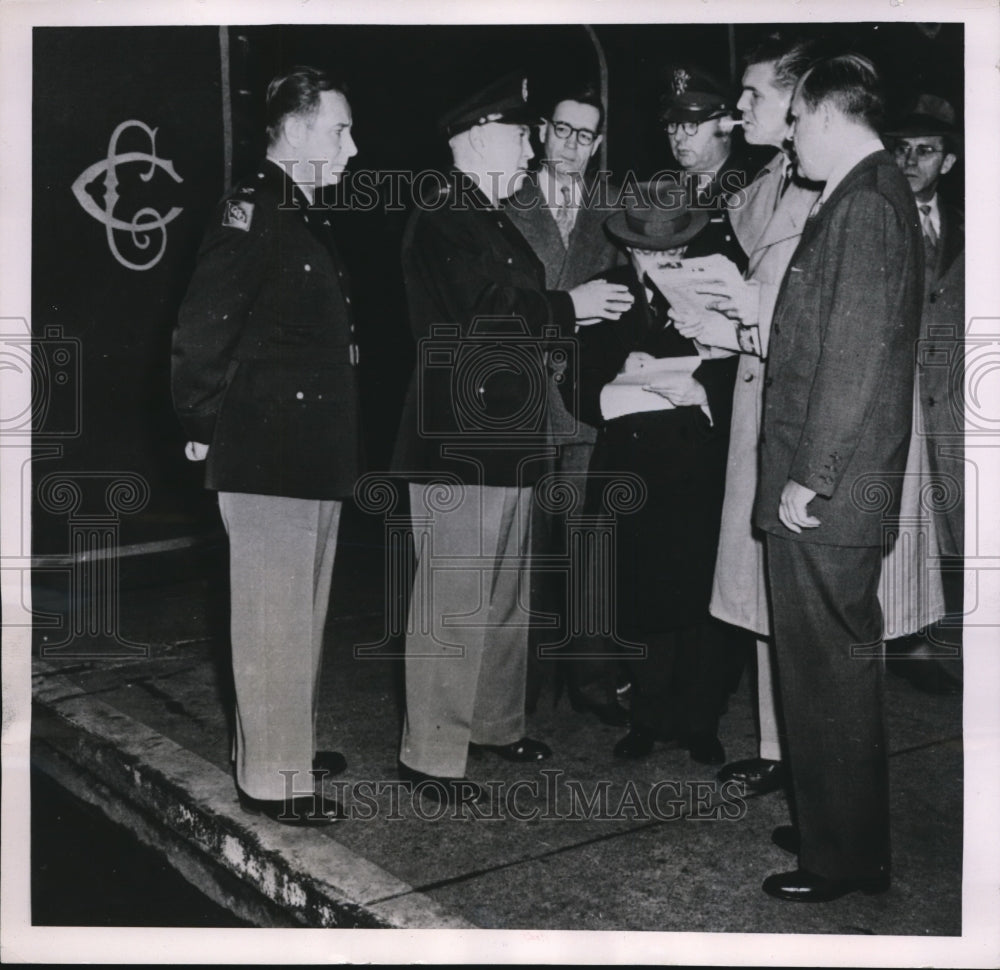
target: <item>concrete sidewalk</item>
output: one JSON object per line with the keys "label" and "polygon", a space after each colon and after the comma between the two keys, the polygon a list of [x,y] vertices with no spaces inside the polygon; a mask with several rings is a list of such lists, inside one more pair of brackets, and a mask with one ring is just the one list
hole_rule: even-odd
{"label": "concrete sidewalk", "polygon": [[[516,766],[489,756],[470,761],[469,776],[492,783],[493,799],[489,810],[444,813],[396,785],[400,664],[385,647],[358,654],[357,645],[379,641],[383,632],[382,549],[359,524],[346,529],[337,564],[321,696],[319,745],[345,752],[350,768],[332,785],[352,816],[327,830],[296,830],[241,812],[230,775],[225,635],[225,574],[219,549],[206,551],[200,570],[159,563],[151,574],[125,576],[121,602],[121,634],[146,646],[144,656],[39,656],[35,661],[32,763],[166,853],[174,866],[206,893],[257,926],[533,929],[954,936],[962,931],[962,698],[927,696],[891,676],[887,682],[893,799],[894,881],[890,893],[873,897],[854,894],[824,906],[804,906],[774,901],[759,890],[764,875],[792,867],[793,860],[770,843],[770,831],[789,819],[783,794],[747,799],[714,783],[714,770],[691,762],[685,751],[662,745],[643,763],[616,763],[610,750],[622,731],[575,712],[544,690],[529,732],[550,742],[556,755],[540,768]],[[746,677],[719,732],[729,758],[751,757],[756,746]],[[58,587],[37,589],[36,608],[58,609]]]}

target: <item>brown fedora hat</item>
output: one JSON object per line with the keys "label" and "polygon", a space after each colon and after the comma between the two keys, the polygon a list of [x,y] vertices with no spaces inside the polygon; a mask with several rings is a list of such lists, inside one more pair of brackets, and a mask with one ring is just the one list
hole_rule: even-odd
{"label": "brown fedora hat", "polygon": [[608,232],[618,241],[634,248],[654,250],[664,250],[679,247],[694,238],[709,222],[709,212],[702,210],[693,210],[688,207],[684,187],[678,182],[671,180],[660,180],[653,182],[636,184],[635,191],[626,195],[624,209],[611,215],[605,222]]}

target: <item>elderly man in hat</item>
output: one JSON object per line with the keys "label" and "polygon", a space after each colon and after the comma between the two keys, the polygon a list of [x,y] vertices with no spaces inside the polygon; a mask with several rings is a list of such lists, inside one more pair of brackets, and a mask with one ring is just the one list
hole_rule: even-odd
{"label": "elderly man in hat", "polygon": [[[650,755],[657,740],[679,741],[699,763],[721,763],[725,757],[716,733],[724,697],[715,669],[725,648],[726,630],[708,612],[720,520],[736,357],[711,355],[704,347],[680,335],[669,319],[667,302],[648,276],[662,263],[679,261],[709,224],[708,212],[688,207],[681,184],[662,181],[638,186],[639,192],[626,197],[626,209],[608,218],[607,229],[627,254],[629,264],[606,273],[607,280],[625,285],[634,298],[631,309],[615,321],[602,322],[581,332],[580,393],[565,396],[579,401],[580,417],[600,428],[590,472],[636,474],[645,484],[645,500],[637,511],[622,516],[617,524],[615,605],[620,633],[631,643],[642,646],[628,658],[633,688],[631,729],[614,747],[614,756],[630,760]],[[599,480],[593,477],[588,504],[591,514],[602,514]]]}
{"label": "elderly man in hat", "polygon": [[552,754],[545,744],[525,736],[525,691],[529,597],[525,565],[532,486],[552,453],[547,444],[545,348],[554,340],[568,348],[579,321],[617,318],[633,301],[627,286],[596,280],[565,290],[547,289],[543,265],[501,206],[517,188],[532,156],[528,126],[539,121],[527,105],[527,81],[519,75],[499,80],[447,114],[440,122],[456,167],[440,196],[413,213],[403,240],[403,270],[412,327],[418,343],[418,364],[403,413],[394,462],[395,472],[410,482],[411,513],[427,539],[419,542],[406,650],[406,710],[399,760],[400,775],[440,802],[457,802],[479,795],[480,787],[464,778],[470,748],[517,762],[537,762]]}
{"label": "elderly man in hat", "polygon": [[[964,447],[962,406],[964,311],[964,213],[940,197],[939,184],[959,160],[960,136],[953,107],[942,98],[921,93],[909,113],[885,134],[897,163],[914,194],[921,220],[925,259],[921,343],[917,355],[917,396],[911,457],[925,459],[919,475],[910,476],[922,483],[930,479],[938,486],[934,493],[945,498],[936,504],[926,530],[934,545],[927,551],[942,563],[943,606],[949,619],[945,623],[929,625],[923,635],[896,639],[887,644],[887,668],[904,676],[919,689],[929,693],[958,693],[961,689],[961,663],[950,643],[963,612],[962,565],[964,534]],[[914,488],[910,503],[904,490],[901,517],[927,517]],[[939,578],[932,574],[926,584],[933,589]]]}

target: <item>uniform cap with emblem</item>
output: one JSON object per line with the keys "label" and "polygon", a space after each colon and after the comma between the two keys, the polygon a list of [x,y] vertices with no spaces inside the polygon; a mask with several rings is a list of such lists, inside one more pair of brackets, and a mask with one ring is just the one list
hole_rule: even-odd
{"label": "uniform cap with emblem", "polygon": [[527,78],[519,71],[497,80],[442,116],[438,123],[438,129],[449,138],[476,125],[497,122],[507,124],[538,124],[541,120],[538,112],[528,107],[528,91]]}
{"label": "uniform cap with emblem", "polygon": [[910,111],[884,134],[895,137],[913,137],[937,135],[947,135],[955,138],[960,134],[956,124],[956,113],[951,104],[945,99],[926,93],[920,95]]}
{"label": "uniform cap with emblem", "polygon": [[667,74],[668,90],[660,97],[661,120],[666,123],[700,122],[733,113],[735,109],[735,100],[731,88],[712,75],[697,68],[677,65],[668,69]]}

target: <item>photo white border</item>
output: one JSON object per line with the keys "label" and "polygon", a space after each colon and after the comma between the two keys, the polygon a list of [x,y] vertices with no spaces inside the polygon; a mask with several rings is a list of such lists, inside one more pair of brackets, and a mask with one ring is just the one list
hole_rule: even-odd
{"label": "photo white border", "polygon": [[[474,930],[235,930],[30,927],[28,795],[30,691],[30,630],[9,625],[25,622],[20,591],[3,571],[3,641],[2,938],[3,962],[271,963],[400,962],[482,963],[487,962],[983,967],[1000,965],[1000,929],[996,926],[1000,891],[1000,841],[997,824],[1000,789],[1000,663],[997,610],[1000,605],[1000,516],[986,517],[978,533],[980,555],[992,555],[993,571],[980,574],[979,600],[992,610],[989,627],[968,627],[965,636],[965,831],[962,938]],[[1000,318],[1000,126],[996,110],[1000,102],[1000,21],[996,0],[950,3],[939,0],[769,0],[750,4],[736,0],[630,0],[625,8],[596,0],[510,0],[490,3],[366,0],[358,20],[355,7],[335,0],[229,2],[225,0],[101,0],[2,0],[0,20],[0,318],[31,317],[31,30],[33,26],[190,25],[318,23],[404,24],[699,23],[963,21],[966,25],[966,157],[989,161],[966,169],[967,318]],[[0,550],[6,561],[29,554],[21,540],[30,530],[30,479],[24,481],[14,448],[0,448],[0,510],[3,514]],[[981,510],[988,514],[988,496],[1000,494],[1000,434],[980,463]],[[997,377],[985,382],[984,410],[1000,415]],[[26,389],[4,380],[5,410],[12,395],[25,395]]]}

